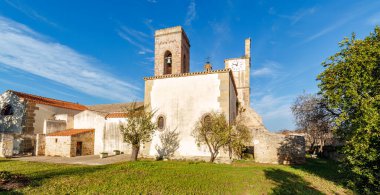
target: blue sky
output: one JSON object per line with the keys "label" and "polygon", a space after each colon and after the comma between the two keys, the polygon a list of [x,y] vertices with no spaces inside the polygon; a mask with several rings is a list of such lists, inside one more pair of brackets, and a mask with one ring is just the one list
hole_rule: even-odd
{"label": "blue sky", "polygon": [[316,77],[322,71],[321,62],[339,50],[338,42],[355,31],[360,39],[369,34],[375,26],[380,24],[380,1],[368,0],[338,0],[278,1],[260,0],[254,1],[208,0],[165,1],[161,0],[119,1],[82,1],[0,0],[0,91],[11,89],[84,104],[110,103],[143,100],[144,86],[143,77],[153,75],[154,29],[182,25],[191,41],[191,54],[190,61],[191,71],[201,71],[206,58],[210,57],[214,69],[224,69],[223,59],[237,57],[244,55],[244,38],[252,37],[252,54],[251,93],[252,107],[261,114],[268,129],[272,131],[296,128],[289,108],[296,96],[304,92],[313,93],[318,91]]}

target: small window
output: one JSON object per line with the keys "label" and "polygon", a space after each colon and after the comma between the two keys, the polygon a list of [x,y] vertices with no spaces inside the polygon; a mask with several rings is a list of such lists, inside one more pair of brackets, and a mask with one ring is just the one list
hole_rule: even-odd
{"label": "small window", "polygon": [[55,140],[55,143],[59,142],[58,141],[57,137]]}
{"label": "small window", "polygon": [[1,113],[1,115],[6,116],[8,116],[13,115],[13,110],[11,106],[10,105],[6,105],[2,108]]}
{"label": "small window", "polygon": [[157,122],[157,126],[159,130],[163,130],[165,126],[165,118],[163,116],[159,116]]}

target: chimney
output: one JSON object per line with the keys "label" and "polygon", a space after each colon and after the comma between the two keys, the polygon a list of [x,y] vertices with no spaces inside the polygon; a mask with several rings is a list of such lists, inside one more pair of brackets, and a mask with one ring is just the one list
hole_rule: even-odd
{"label": "chimney", "polygon": [[251,40],[252,39],[249,38],[245,39],[245,57],[250,58],[251,57],[251,53],[250,55],[251,51],[250,52],[251,48]]}
{"label": "chimney", "polygon": [[211,66],[210,62],[207,61],[204,66],[204,71],[207,72],[211,71],[212,69],[212,64]]}

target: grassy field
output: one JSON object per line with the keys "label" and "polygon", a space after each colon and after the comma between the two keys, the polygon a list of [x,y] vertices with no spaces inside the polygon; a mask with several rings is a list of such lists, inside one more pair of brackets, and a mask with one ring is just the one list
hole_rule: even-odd
{"label": "grassy field", "polygon": [[231,165],[172,161],[165,162],[159,161],[148,161],[128,162],[110,165],[95,166],[68,165],[26,162],[0,159],[0,171],[9,171],[14,174],[23,174],[30,178],[31,183],[26,187],[11,192],[14,193],[37,194],[122,194],[203,194],[352,194],[352,192],[345,189],[341,186],[336,164],[330,161],[315,159],[309,159],[305,165],[295,166],[270,165],[256,164],[252,162],[236,162]]}

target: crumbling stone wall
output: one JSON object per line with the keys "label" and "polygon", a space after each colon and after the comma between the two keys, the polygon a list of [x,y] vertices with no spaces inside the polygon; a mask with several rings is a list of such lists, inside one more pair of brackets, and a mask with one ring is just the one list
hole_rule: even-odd
{"label": "crumbling stone wall", "polygon": [[305,162],[305,139],[303,136],[295,135],[285,135],[273,133],[269,132],[264,126],[261,118],[252,108],[248,107],[241,107],[242,111],[243,111],[239,117],[242,117],[245,124],[252,131],[253,137],[252,144],[254,147],[254,158],[256,162],[260,163],[283,164],[300,164]]}
{"label": "crumbling stone wall", "polygon": [[267,132],[262,132],[256,135],[254,139],[254,155],[255,161],[260,163],[283,164],[301,164],[305,162],[305,140],[303,136],[293,135],[286,135],[278,134]]}

